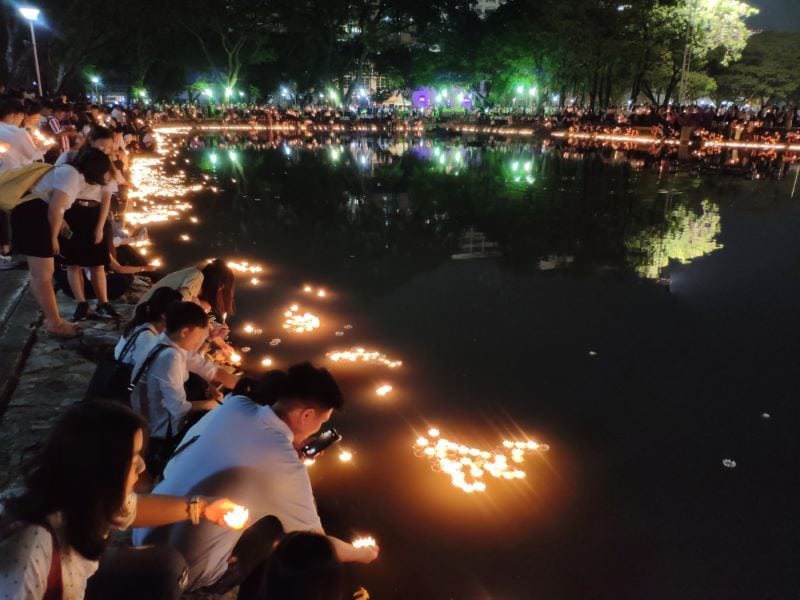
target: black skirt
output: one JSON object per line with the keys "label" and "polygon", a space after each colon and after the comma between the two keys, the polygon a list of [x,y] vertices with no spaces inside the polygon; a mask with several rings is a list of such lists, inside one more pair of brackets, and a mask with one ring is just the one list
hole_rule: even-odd
{"label": "black skirt", "polygon": [[34,199],[19,204],[12,210],[10,221],[11,225],[12,253],[27,256],[46,258],[54,257],[51,238],[51,229],[48,217],[48,205],[44,200]]}
{"label": "black skirt", "polygon": [[87,206],[76,203],[64,213],[64,219],[72,233],[72,237],[67,240],[60,238],[61,254],[64,259],[65,264],[69,265],[85,267],[104,266],[108,265],[109,258],[107,233],[108,229],[104,226],[104,239],[98,244],[94,244],[94,233],[100,213],[100,203]]}

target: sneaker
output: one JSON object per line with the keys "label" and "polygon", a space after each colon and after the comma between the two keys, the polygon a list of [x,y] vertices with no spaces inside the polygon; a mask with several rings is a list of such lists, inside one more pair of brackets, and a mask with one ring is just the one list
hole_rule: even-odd
{"label": "sneaker", "polygon": [[12,269],[18,266],[20,263],[19,261],[14,259],[10,256],[0,255],[0,270],[5,270]]}
{"label": "sneaker", "polygon": [[89,306],[88,302],[79,302],[76,307],[71,320],[72,322],[85,321],[87,317],[89,310]]}
{"label": "sneaker", "polygon": [[97,305],[95,309],[96,314],[101,317],[115,319],[120,319],[120,314],[108,303],[103,303]]}

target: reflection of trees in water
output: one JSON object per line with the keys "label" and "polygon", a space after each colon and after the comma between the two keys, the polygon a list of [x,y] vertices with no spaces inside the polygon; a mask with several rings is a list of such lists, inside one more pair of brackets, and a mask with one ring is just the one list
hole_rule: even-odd
{"label": "reflection of trees in water", "polygon": [[627,237],[625,242],[628,253],[628,262],[637,273],[648,278],[659,278],[662,269],[668,266],[670,260],[686,263],[722,247],[717,241],[717,237],[720,232],[720,218],[718,208],[708,200],[704,200],[698,213],[685,204],[678,204],[666,213],[663,225],[646,227]]}
{"label": "reflection of trees in water", "polygon": [[542,257],[569,256],[576,268],[623,267],[651,277],[672,258],[685,261],[717,248],[713,239],[719,231],[719,213],[707,201],[700,212],[693,212],[685,200],[665,208],[661,200],[648,204],[639,200],[651,182],[624,163],[610,163],[602,152],[585,154],[580,161],[563,157],[561,153],[526,144],[479,148],[437,143],[426,152],[410,151],[400,156],[389,156],[381,146],[379,160],[367,162],[364,144],[349,153],[345,144],[335,148],[244,151],[240,159],[249,178],[235,197],[221,197],[217,202],[221,226],[220,242],[240,246],[254,241],[266,254],[294,262],[321,273],[328,269],[351,273],[362,289],[368,281],[379,287],[393,284],[448,259],[464,230],[473,227],[500,244],[509,263],[534,267]]}

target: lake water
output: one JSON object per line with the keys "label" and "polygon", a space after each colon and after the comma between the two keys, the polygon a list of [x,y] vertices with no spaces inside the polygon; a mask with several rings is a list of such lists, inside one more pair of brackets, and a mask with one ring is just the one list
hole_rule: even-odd
{"label": "lake water", "polygon": [[[198,221],[151,228],[157,247],[172,268],[214,256],[258,261],[266,269],[255,287],[242,277],[237,290],[237,314],[230,319],[236,345],[253,347],[244,360],[254,369],[265,354],[280,368],[306,358],[330,367],[346,392],[347,410],[333,419],[354,459],[342,464],[332,450],[309,467],[320,511],[329,533],[348,539],[363,533],[374,535],[383,549],[376,564],[348,567],[349,586],[363,585],[375,599],[630,599],[789,598],[800,587],[797,374],[800,291],[800,209],[790,195],[792,182],[754,181],[659,171],[611,150],[582,153],[517,142],[488,147],[452,140],[356,140],[310,147],[255,136],[211,136],[178,140],[191,178],[215,184],[219,192],[202,191],[193,200]],[[550,447],[525,458],[524,480],[486,479],[486,492],[465,494],[411,446],[432,425],[456,441],[492,451],[503,439],[534,439]],[[404,362],[401,368],[332,364],[324,353],[355,346],[376,349]],[[284,311],[293,303],[321,317],[321,328],[305,335],[280,329]],[[464,234],[489,241],[493,258],[452,259],[477,250],[464,246]],[[301,291],[305,284],[326,289],[325,299]],[[245,322],[264,330],[259,336],[241,333]],[[382,399],[373,390],[388,382],[394,390]],[[191,234],[192,243],[177,241],[179,233]]]}

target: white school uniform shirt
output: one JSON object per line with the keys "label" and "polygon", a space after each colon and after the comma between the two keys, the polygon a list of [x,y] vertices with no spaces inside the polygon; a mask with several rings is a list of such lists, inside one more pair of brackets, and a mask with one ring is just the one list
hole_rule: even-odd
{"label": "white school uniform shirt", "polygon": [[70,165],[59,165],[50,170],[32,186],[31,191],[42,195],[44,201],[49,205],[55,192],[60,191],[65,193],[68,197],[68,201],[63,210],[70,208],[78,196],[78,194],[85,185],[84,177],[75,168]]}
{"label": "white school uniform shirt", "polygon": [[[141,378],[131,395],[131,405],[134,410],[146,418],[149,424],[151,437],[166,439],[169,433],[175,435],[180,431],[192,405],[186,398],[184,383],[188,380],[189,374],[186,351],[176,345],[166,334],[162,332],[155,340],[154,349],[156,344],[164,344],[170,347],[161,351],[151,363],[147,371]],[[135,378],[144,364],[147,354],[135,363],[132,375]]]}
{"label": "white school uniform shirt", "polygon": [[[53,538],[49,531],[40,525],[26,525],[0,541],[0,600],[39,600],[44,596],[53,553]],[[57,536],[61,565],[63,593],[62,600],[84,600],[87,580],[98,570],[98,561],[88,560],[71,547],[67,545],[63,519],[61,513],[55,513],[46,517]],[[115,529],[127,530],[136,518],[137,497],[134,493],[127,497]]]}
{"label": "white school uniform shirt", "polygon": [[[118,188],[110,182],[104,185],[90,184],[84,182],[78,193],[77,199],[97,201],[98,203],[102,201],[103,192],[112,193]],[[69,160],[75,154],[72,152],[62,152],[55,162],[55,166],[67,164]]]}
{"label": "white school uniform shirt", "polygon": [[[152,324],[146,323],[135,327],[127,337],[121,336],[114,349],[114,357],[126,364],[133,366],[143,363],[146,357],[156,344],[160,335]],[[184,351],[189,372],[197,374],[207,381],[211,381],[216,373],[217,365],[205,355],[198,352],[192,352]],[[135,341],[124,357],[120,357],[129,337],[136,335]]]}
{"label": "white school uniform shirt", "polygon": [[[203,494],[207,483],[225,477],[226,483],[207,491],[215,496],[227,497],[249,509],[251,524],[266,516],[273,515],[279,519],[285,531],[313,531],[324,534],[307,471],[292,444],[294,435],[286,423],[279,418],[269,406],[260,406],[246,396],[229,395],[220,406],[209,412],[184,435],[185,442],[199,436],[170,460],[164,472],[164,479],[154,488],[153,493],[182,495]],[[167,543],[182,553],[189,567],[188,589],[192,590],[213,584],[224,574],[228,566],[227,561],[242,533],[203,521],[200,525],[187,528],[172,525],[153,529],[134,529],[133,544],[152,543]]]}
{"label": "white school uniform shirt", "polygon": [[43,152],[37,149],[30,136],[25,129],[8,124],[0,122],[0,141],[8,143],[10,147],[7,152],[0,155],[0,171],[8,170],[20,167],[42,159]]}

